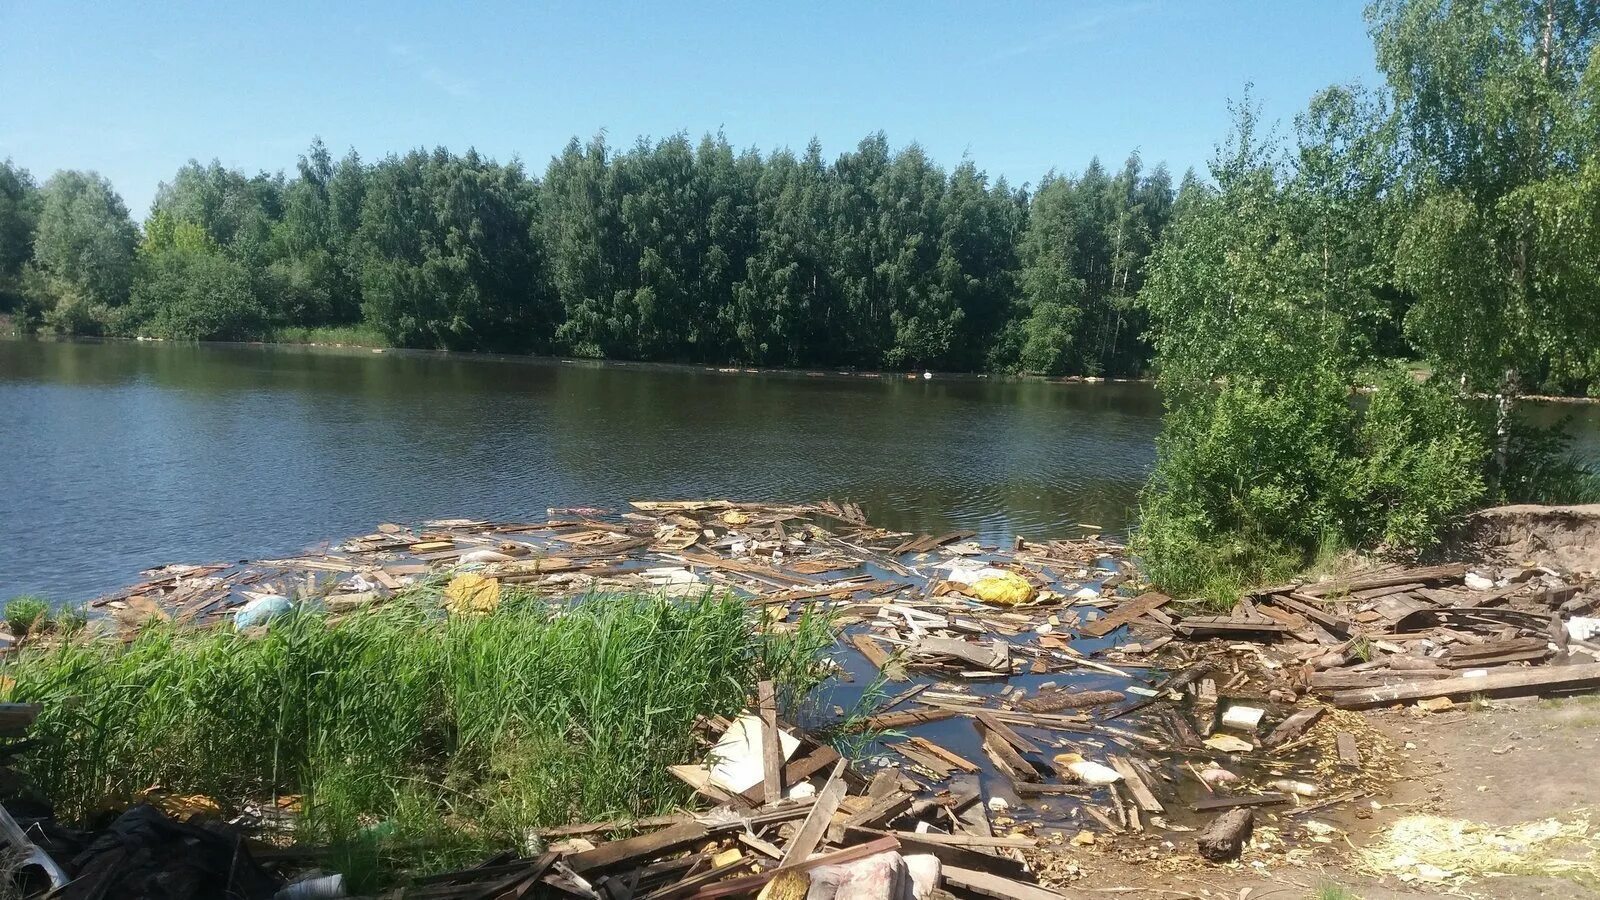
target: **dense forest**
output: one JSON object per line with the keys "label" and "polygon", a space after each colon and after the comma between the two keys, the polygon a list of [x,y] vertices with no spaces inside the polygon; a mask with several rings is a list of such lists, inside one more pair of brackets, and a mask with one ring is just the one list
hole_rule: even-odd
{"label": "dense forest", "polygon": [[[1374,359],[1412,359],[1478,392],[1600,392],[1600,67],[1595,53],[1600,7],[1582,0],[1381,0],[1367,9],[1382,84],[1325,89],[1283,135],[1240,103],[1241,125],[1203,178],[1146,168],[1136,152],[1117,170],[1093,161],[1078,174],[1046,173],[1037,185],[1016,187],[965,161],[946,172],[914,144],[895,151],[881,132],[830,160],[814,140],[803,153],[736,151],[724,135],[678,135],[617,150],[602,137],[572,141],[538,174],[470,152],[416,150],[370,162],[314,142],[292,172],[252,175],[192,160],[161,185],[146,219],[136,224],[112,185],[93,172],[60,171],[43,182],[8,162],[0,167],[0,310],[25,329],[182,339],[273,339],[325,329],[369,335],[396,346],[708,363],[1131,376],[1196,355],[1200,378],[1225,378],[1209,324],[1254,307],[1242,302],[1258,289],[1285,303],[1302,293],[1319,298],[1310,321],[1267,318],[1231,335],[1258,356],[1338,330],[1331,352],[1349,372]],[[1147,289],[1155,271],[1167,272],[1161,291]]]}
{"label": "dense forest", "polygon": [[1172,214],[1179,192],[1163,167],[1147,171],[1136,153],[1115,171],[1095,161],[1073,178],[1049,173],[1033,191],[990,180],[970,161],[946,173],[914,145],[895,152],[881,133],[830,161],[814,140],[803,153],[736,151],[721,134],[694,141],[681,134],[619,152],[601,138],[572,142],[535,178],[520,165],[440,149],[392,155],[369,165],[352,152],[336,162],[320,139],[301,157],[294,175],[241,172],[191,161],[162,185],[143,225],[135,225],[112,185],[92,172],[62,171],[41,184],[9,162],[0,171],[0,294],[26,328],[184,339],[258,339],[297,329],[364,324],[395,346],[544,353],[666,361],[1136,375],[1148,362],[1144,316],[1136,304],[1144,262]]}

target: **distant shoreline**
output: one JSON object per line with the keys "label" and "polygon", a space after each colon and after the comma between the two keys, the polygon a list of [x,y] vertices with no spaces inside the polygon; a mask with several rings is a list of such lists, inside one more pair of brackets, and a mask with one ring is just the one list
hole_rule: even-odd
{"label": "distant shoreline", "polygon": [[310,349],[356,354],[367,353],[419,357],[457,358],[478,360],[623,368],[651,371],[691,371],[733,375],[753,375],[822,378],[854,378],[887,381],[958,380],[963,381],[1032,382],[1062,384],[1138,384],[1154,386],[1153,378],[1109,378],[1077,375],[1059,376],[973,372],[931,372],[932,378],[927,380],[924,372],[903,372],[827,367],[774,367],[632,360],[413,348],[376,347],[360,343],[331,341],[171,341],[155,338],[96,337],[12,334],[10,339],[62,343],[101,344],[161,344],[218,347],[277,349]]}

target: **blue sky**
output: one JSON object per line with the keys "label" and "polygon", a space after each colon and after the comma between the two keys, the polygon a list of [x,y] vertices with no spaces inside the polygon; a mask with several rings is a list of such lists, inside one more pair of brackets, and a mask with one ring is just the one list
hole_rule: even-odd
{"label": "blue sky", "polygon": [[830,157],[881,128],[896,147],[916,140],[947,168],[967,156],[992,175],[1035,184],[1047,170],[1078,171],[1096,154],[1115,164],[1137,147],[1148,163],[1201,167],[1227,128],[1225,102],[1251,80],[1268,116],[1286,128],[1311,94],[1328,83],[1376,80],[1359,0],[1213,2],[1198,0],[1098,0],[1094,2],[530,3],[490,0],[474,4],[348,3],[65,4],[0,0],[0,151],[43,178],[58,168],[94,168],[112,179],[136,217],[143,217],[158,184],[191,156],[253,171],[289,168],[315,134],[340,154],[352,145],[369,159],[415,146],[475,147],[496,158],[519,156],[536,172],[571,138],[605,130],[614,144],[630,144],[636,136],[723,130],[737,147],[801,147],[816,135]]}

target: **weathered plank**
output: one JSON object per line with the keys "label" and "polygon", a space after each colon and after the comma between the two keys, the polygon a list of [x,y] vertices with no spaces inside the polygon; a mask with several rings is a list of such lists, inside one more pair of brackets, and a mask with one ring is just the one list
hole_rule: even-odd
{"label": "weathered plank", "polygon": [[1300,709],[1289,716],[1270,732],[1263,741],[1263,746],[1269,748],[1295,739],[1308,730],[1326,710],[1320,705]]}
{"label": "weathered plank", "polygon": [[1336,734],[1336,747],[1340,766],[1347,769],[1360,769],[1362,761],[1355,737],[1352,733],[1341,731]]}
{"label": "weathered plank", "polygon": [[1290,802],[1290,798],[1287,794],[1271,793],[1256,795],[1222,796],[1200,799],[1191,804],[1191,809],[1196,812],[1202,812],[1226,809],[1282,804]]}
{"label": "weathered plank", "polygon": [[598,872],[648,857],[653,857],[703,840],[708,834],[707,827],[691,820],[662,830],[600,845],[592,849],[566,857],[566,864],[580,874]]}
{"label": "weathered plank", "polygon": [[1107,756],[1108,763],[1118,774],[1122,775],[1125,784],[1138,807],[1147,813],[1164,813],[1164,807],[1151,791],[1137,767],[1131,761],[1121,756],[1113,754]]}
{"label": "weathered plank", "polygon": [[1438,566],[1408,569],[1396,573],[1351,579],[1341,579],[1303,586],[1296,592],[1311,597],[1320,597],[1336,593],[1348,594],[1378,588],[1411,583],[1428,584],[1459,581],[1469,569],[1465,564],[1448,564]]}
{"label": "weathered plank", "polygon": [[763,680],[758,683],[758,702],[763,728],[763,785],[765,802],[772,804],[783,797],[782,771],[783,756],[778,728],[775,687],[771,681]]}
{"label": "weathered plank", "polygon": [[1600,686],[1600,663],[1565,666],[1549,666],[1494,673],[1477,677],[1457,677],[1419,683],[1391,685],[1367,689],[1336,692],[1331,701],[1340,708],[1360,709],[1438,697],[1463,699],[1475,694],[1494,696],[1521,696],[1561,690],[1593,689]]}
{"label": "weathered plank", "polygon": [[825,835],[833,817],[845,795],[848,787],[843,775],[849,760],[841,758],[837,763],[825,786],[817,793],[815,802],[803,823],[787,846],[779,868],[805,861],[816,848]]}
{"label": "weathered plank", "polygon": [[1100,637],[1150,611],[1171,602],[1171,597],[1159,592],[1147,592],[1123,604],[1105,616],[1083,625],[1079,630],[1088,636]]}

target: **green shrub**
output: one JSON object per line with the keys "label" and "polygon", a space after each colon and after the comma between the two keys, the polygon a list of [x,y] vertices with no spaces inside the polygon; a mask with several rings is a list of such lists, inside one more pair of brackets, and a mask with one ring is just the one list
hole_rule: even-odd
{"label": "green shrub", "polygon": [[1369,398],[1353,397],[1336,375],[1311,378],[1294,387],[1241,378],[1170,408],[1158,446],[1158,465],[1145,491],[1136,543],[1154,581],[1165,588],[1229,605],[1244,585],[1284,579],[1317,558],[1344,547],[1377,547],[1410,553],[1429,547],[1449,522],[1483,498],[1487,437],[1459,397],[1397,371],[1384,374]]}
{"label": "green shrub", "polygon": [[8,628],[16,638],[20,639],[42,629],[49,624],[50,607],[47,601],[39,596],[24,595],[11,599],[6,603],[4,612]]}
{"label": "green shrub", "polygon": [[1485,492],[1484,467],[1487,456],[1487,437],[1460,397],[1434,382],[1420,382],[1399,368],[1383,373],[1362,414],[1356,435],[1356,458],[1348,480],[1337,486],[1345,492],[1343,517],[1350,542],[1357,546],[1381,545],[1403,551],[1427,548],[1450,521],[1482,500]]}

